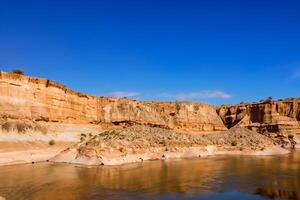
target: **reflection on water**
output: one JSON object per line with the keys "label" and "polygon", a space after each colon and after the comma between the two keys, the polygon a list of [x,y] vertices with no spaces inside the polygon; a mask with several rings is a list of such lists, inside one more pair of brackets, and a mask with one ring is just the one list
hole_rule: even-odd
{"label": "reflection on water", "polygon": [[258,188],[256,192],[256,194],[268,197],[272,199],[277,198],[289,200],[299,199],[297,198],[299,197],[295,191],[287,191],[279,189],[268,189]]}
{"label": "reflection on water", "polygon": [[257,157],[253,156],[232,156],[212,157],[207,159],[156,161],[113,167],[106,166],[87,168],[64,164],[41,164],[0,167],[0,196],[4,196],[8,199],[28,199],[39,200],[43,199],[48,200],[59,199],[70,200],[76,199],[80,200],[91,199],[176,199],[270,199],[278,198],[288,199],[300,199],[300,150],[289,155]]}

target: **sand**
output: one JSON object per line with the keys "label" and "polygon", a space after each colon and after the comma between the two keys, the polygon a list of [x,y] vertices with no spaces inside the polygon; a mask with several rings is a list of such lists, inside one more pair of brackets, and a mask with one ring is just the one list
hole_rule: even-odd
{"label": "sand", "polygon": [[36,141],[26,142],[22,141],[24,142],[0,142],[0,166],[6,165],[23,164],[29,163],[44,162],[52,158],[58,154],[69,146],[74,144],[75,143],[65,142],[57,142],[53,145],[49,145],[49,143],[47,142]]}

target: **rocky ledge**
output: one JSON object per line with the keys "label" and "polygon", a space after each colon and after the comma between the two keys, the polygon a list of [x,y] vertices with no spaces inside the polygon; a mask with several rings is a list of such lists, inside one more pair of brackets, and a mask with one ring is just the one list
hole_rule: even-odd
{"label": "rocky ledge", "polygon": [[169,130],[158,128],[154,128],[142,126],[133,126],[122,130],[117,130],[107,131],[91,136],[82,135],[82,142],[71,147],[65,150],[53,158],[52,161],[87,165],[118,165],[127,163],[140,162],[147,160],[160,160],[174,158],[183,158],[204,157],[209,155],[226,154],[260,155],[281,154],[288,153],[289,151],[276,144],[272,139],[258,133],[242,128],[233,128],[227,131],[220,132],[209,134],[189,134],[174,132]]}

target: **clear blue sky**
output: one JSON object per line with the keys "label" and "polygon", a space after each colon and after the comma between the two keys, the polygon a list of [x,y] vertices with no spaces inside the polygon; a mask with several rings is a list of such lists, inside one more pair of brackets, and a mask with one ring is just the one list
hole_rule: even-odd
{"label": "clear blue sky", "polygon": [[151,0],[119,0],[101,0],[97,1],[79,0],[26,1],[0,0],[0,70],[9,71],[15,68],[23,68],[28,75],[48,78],[62,83],[75,90],[95,95],[106,95],[127,96],[144,100],[188,100],[206,102],[214,104],[233,103],[258,100],[272,96],[276,98],[300,96],[300,0],[208,0],[204,1],[198,0]]}

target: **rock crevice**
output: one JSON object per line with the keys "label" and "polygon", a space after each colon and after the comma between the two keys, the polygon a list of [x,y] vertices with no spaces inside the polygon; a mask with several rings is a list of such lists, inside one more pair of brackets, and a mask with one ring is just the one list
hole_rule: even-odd
{"label": "rock crevice", "polygon": [[272,101],[259,103],[247,104],[236,105],[230,106],[223,106],[218,108],[217,111],[218,115],[221,117],[224,124],[228,129],[234,126],[238,126],[247,128],[261,133],[266,132],[288,134],[300,134],[300,118],[299,120],[300,112],[300,99],[294,99],[292,100]]}

